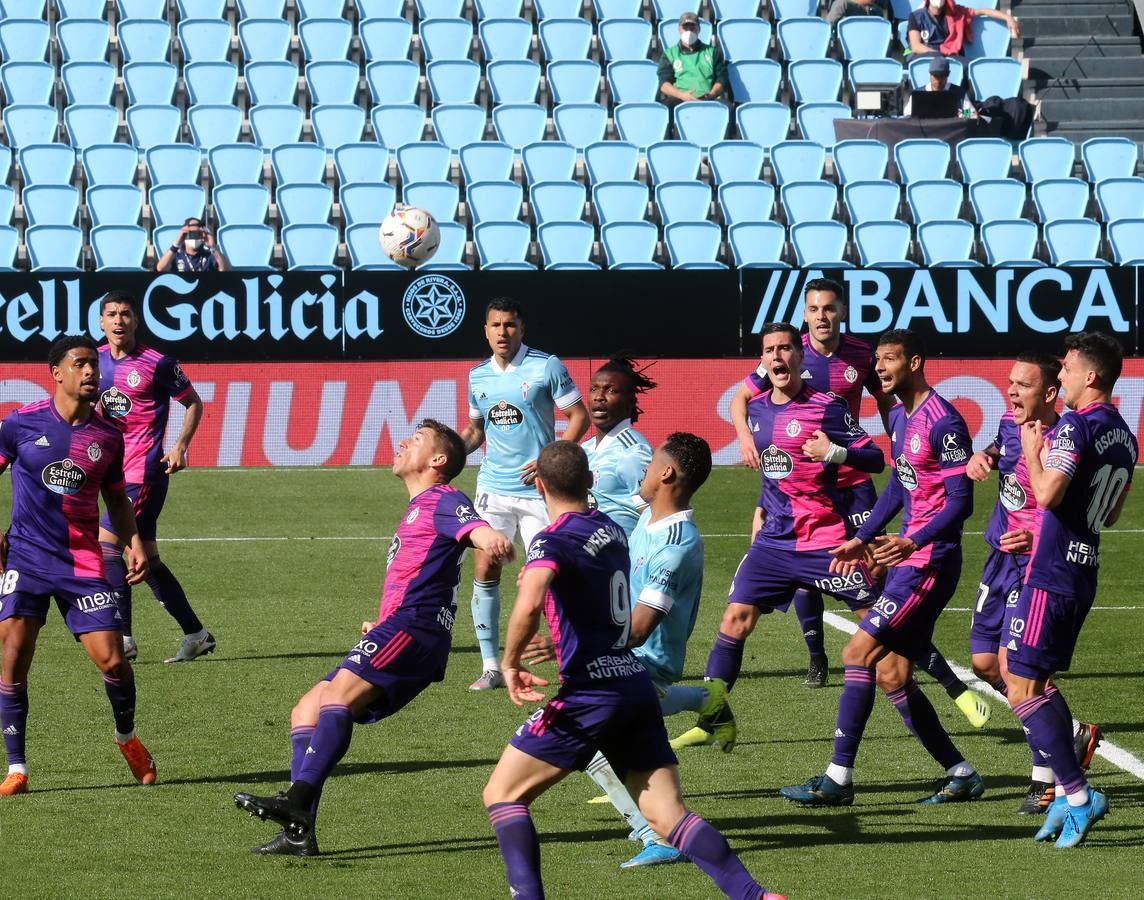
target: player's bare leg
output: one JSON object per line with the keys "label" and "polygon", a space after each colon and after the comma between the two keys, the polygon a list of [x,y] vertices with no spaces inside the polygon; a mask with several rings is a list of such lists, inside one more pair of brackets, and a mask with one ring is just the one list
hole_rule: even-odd
{"label": "player's bare leg", "polygon": [[2,648],[0,659],[0,727],[3,731],[8,767],[6,777],[0,785],[0,797],[28,793],[28,773],[25,753],[26,727],[29,706],[27,686],[27,677],[32,661],[41,624],[38,620],[15,616],[0,622],[0,641]]}
{"label": "player's bare leg", "polygon": [[504,687],[505,683],[500,669],[499,656],[499,623],[501,604],[500,583],[503,567],[488,554],[474,550],[474,581],[471,608],[476,635],[482,660],[482,672],[479,678],[469,686],[471,691],[485,691]]}

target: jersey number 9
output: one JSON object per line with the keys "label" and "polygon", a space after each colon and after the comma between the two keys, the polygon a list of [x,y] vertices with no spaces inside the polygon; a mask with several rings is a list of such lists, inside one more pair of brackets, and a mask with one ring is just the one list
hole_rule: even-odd
{"label": "jersey number 9", "polygon": [[631,614],[627,574],[621,570],[617,570],[612,576],[610,584],[610,611],[613,622],[622,628],[620,636],[612,646],[616,649],[622,649],[627,647],[631,628]]}

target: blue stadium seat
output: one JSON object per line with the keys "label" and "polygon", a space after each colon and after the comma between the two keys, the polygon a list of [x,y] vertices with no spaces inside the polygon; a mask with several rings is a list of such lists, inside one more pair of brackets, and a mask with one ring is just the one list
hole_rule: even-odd
{"label": "blue stadium seat", "polygon": [[107,21],[103,19],[70,18],[59,21],[56,28],[56,36],[60,49],[61,58],[64,63],[80,61],[91,62],[102,62],[106,60],[110,37],[110,27]]}
{"label": "blue stadium seat", "polygon": [[[921,55],[910,60],[908,64],[908,77],[912,88],[916,90],[925,90],[930,82],[929,69],[931,59],[929,55]],[[946,57],[950,67],[948,83],[952,85],[962,85],[965,77],[965,64],[959,57]]]}
{"label": "blue stadium seat", "polygon": [[17,19],[10,18],[0,20],[0,54],[6,62],[29,61],[47,61],[51,32],[48,22],[38,19]]}
{"label": "blue stadium seat", "polygon": [[1076,146],[1070,139],[1055,137],[1042,137],[1023,140],[1018,148],[1018,152],[1026,182],[1031,183],[1044,179],[1057,178],[1067,178],[1073,175],[1076,153]]}
{"label": "blue stadium seat", "polygon": [[850,266],[845,259],[847,236],[847,227],[838,222],[801,222],[790,227],[789,234],[792,246],[798,265],[803,268],[829,266],[833,267]]}
{"label": "blue stadium seat", "polygon": [[780,64],[772,60],[739,60],[728,64],[728,80],[731,93],[736,103],[761,102],[772,102],[776,100],[782,77],[782,69]]}
{"label": "blue stadium seat", "polygon": [[733,224],[728,228],[727,235],[735,266],[739,268],[764,267],[769,268],[790,268],[782,259],[786,238],[786,230],[780,223],[770,222],[744,222]]}
{"label": "blue stadium seat", "polygon": [[328,185],[317,183],[279,184],[275,193],[275,202],[283,225],[327,223],[332,209],[333,197],[332,191]]}
{"label": "blue stadium seat", "polygon": [[4,15],[10,18],[42,19],[46,18],[45,13],[46,0],[6,0],[2,5]]}
{"label": "blue stadium seat", "polygon": [[326,60],[309,63],[305,69],[305,77],[311,105],[316,106],[326,104],[351,104],[356,101],[358,85],[361,75],[358,65],[347,60]]}
{"label": "blue stadium seat", "polygon": [[152,186],[168,184],[183,185],[198,185],[203,156],[197,147],[185,144],[166,144],[151,147],[144,155],[150,183]]}
{"label": "blue stadium seat", "polygon": [[788,225],[806,221],[815,222],[830,221],[834,220],[838,197],[836,185],[823,180],[802,182],[785,182],[780,189],[780,199]]}
{"label": "blue stadium seat", "polygon": [[115,143],[119,121],[119,111],[113,106],[104,105],[75,105],[64,108],[64,122],[71,145],[78,150],[96,144]]}
{"label": "blue stadium seat", "polygon": [[530,227],[522,222],[486,222],[475,226],[473,230],[480,268],[485,269],[515,269],[528,270],[536,268],[526,260],[530,246]]}
{"label": "blue stadium seat", "polygon": [[790,107],[784,103],[774,102],[752,102],[739,105],[736,110],[736,124],[741,138],[759,144],[769,151],[774,145],[786,140],[790,132],[791,116]]}
{"label": "blue stadium seat", "polygon": [[216,186],[212,193],[212,202],[219,227],[238,224],[262,224],[266,222],[270,199],[268,190],[260,184],[228,184]]}
{"label": "blue stadium seat", "polygon": [[663,269],[662,265],[653,261],[658,241],[658,229],[652,223],[639,221],[616,221],[603,225],[600,231],[603,253],[609,269]]}
{"label": "blue stadium seat", "polygon": [[726,59],[730,62],[765,59],[772,36],[772,27],[770,22],[763,18],[748,18],[720,19],[717,26],[717,35],[719,44],[722,48]]}
{"label": "blue stadium seat", "polygon": [[466,184],[484,181],[496,181],[511,180],[515,153],[514,148],[508,144],[492,141],[481,141],[463,146],[459,153],[459,160],[462,176]]}
{"label": "blue stadium seat", "polygon": [[1034,258],[1038,236],[1038,226],[1029,220],[1018,218],[996,218],[982,223],[980,233],[987,264],[993,266],[1044,265]]}
{"label": "blue stadium seat", "polygon": [[849,105],[841,102],[808,102],[800,105],[796,112],[798,126],[803,139],[817,143],[828,149],[832,149],[836,141],[836,133],[834,124],[836,120],[853,118],[853,111]]}
{"label": "blue stadium seat", "polygon": [[454,183],[446,181],[405,182],[402,190],[403,202],[427,210],[439,222],[450,222],[456,219],[459,198],[459,187]]}
{"label": "blue stadium seat", "polygon": [[590,260],[595,240],[595,230],[590,223],[579,221],[553,221],[540,225],[537,229],[538,242],[544,268],[549,269],[574,269],[599,270],[599,265]]}
{"label": "blue stadium seat", "polygon": [[543,107],[533,103],[505,103],[495,107],[492,112],[492,120],[498,140],[519,151],[526,145],[543,140],[546,126],[547,114]]}
{"label": "blue stadium seat", "polygon": [[343,18],[306,18],[298,23],[297,31],[305,62],[346,60],[348,55],[353,34],[353,24]]}
{"label": "blue stadium seat", "polygon": [[408,59],[412,37],[412,22],[408,19],[397,17],[395,18],[371,18],[360,22],[358,31],[363,53],[368,62],[384,60],[394,61]]}
{"label": "blue stadium seat", "polygon": [[963,47],[963,56],[970,61],[981,57],[1003,58],[1009,55],[1010,36],[1007,24],[1001,21],[976,15],[971,22],[973,37],[972,42],[966,41]]}
{"label": "blue stadium seat", "polygon": [[483,139],[486,123],[486,114],[483,107],[472,103],[454,103],[435,106],[431,112],[431,119],[437,140],[449,146],[454,154],[459,152],[460,147]]}
{"label": "blue stadium seat", "polygon": [[680,139],[697,144],[705,152],[713,144],[723,140],[726,136],[729,123],[729,107],[722,102],[694,101],[677,104],[673,111],[675,127]]}
{"label": "blue stadium seat", "polygon": [[529,202],[533,220],[538,227],[550,222],[579,222],[583,216],[586,199],[586,188],[582,182],[570,181],[540,182],[532,185],[529,191]]}
{"label": "blue stadium seat", "polygon": [[322,148],[316,144],[299,142],[279,145],[271,152],[271,165],[275,182],[277,186],[308,184],[321,185],[325,182],[326,154]]}
{"label": "blue stadium seat", "polygon": [[759,0],[712,0],[712,7],[714,16],[717,20],[752,17],[758,14],[760,4]]}
{"label": "blue stadium seat", "polygon": [[538,28],[539,43],[545,60],[549,62],[561,60],[587,59],[593,36],[592,24],[583,18],[570,19],[548,19],[540,22]]}
{"label": "blue stadium seat", "polygon": [[213,186],[217,187],[226,184],[260,184],[262,177],[264,155],[261,149],[252,144],[236,143],[218,144],[207,153]]}
{"label": "blue stadium seat", "polygon": [[12,187],[4,184],[0,184],[0,225],[5,226],[10,225],[15,205],[16,193]]}
{"label": "blue stadium seat", "polygon": [[204,104],[190,107],[187,113],[187,119],[192,141],[195,146],[207,151],[218,145],[237,143],[242,125],[242,112],[236,106]]}
{"label": "blue stadium seat", "polygon": [[817,15],[818,0],[771,0],[770,6],[775,19],[779,20],[792,17],[805,17]]}
{"label": "blue stadium seat", "polygon": [[702,221],[707,219],[711,202],[711,190],[709,185],[699,181],[678,181],[658,184],[655,188],[655,202],[661,222],[666,225],[676,222]]}
{"label": "blue stadium seat", "polygon": [[541,70],[539,64],[530,60],[506,60],[502,59],[489,64],[486,69],[490,95],[494,104],[509,103],[523,103],[532,104],[536,102],[540,84]]}
{"label": "blue stadium seat", "polygon": [[492,18],[481,20],[478,26],[478,32],[484,60],[488,62],[513,60],[518,61],[527,59],[530,53],[533,34],[533,28],[531,23],[521,18]]}
{"label": "blue stadium seat", "polygon": [[600,141],[583,148],[585,168],[589,183],[594,185],[606,182],[634,181],[640,157],[639,149],[623,141]]}
{"label": "blue stadium seat", "polygon": [[0,226],[0,272],[9,272],[16,271],[14,264],[19,242],[19,236],[15,227],[6,226]]}
{"label": "blue stadium seat", "polygon": [[59,184],[64,185],[72,183],[76,158],[75,152],[71,147],[61,144],[31,144],[19,148],[18,159],[24,186],[43,184]]}
{"label": "blue stadium seat", "polygon": [[424,130],[424,112],[419,105],[411,104],[387,104],[375,105],[371,111],[371,122],[375,136],[379,143],[392,150],[407,143],[420,141]]}
{"label": "blue stadium seat", "polygon": [[[137,104],[127,108],[125,117],[127,125],[128,135],[132,144],[141,150],[146,150],[155,145],[178,143],[183,115],[177,107],[170,105]],[[90,143],[108,143],[113,142],[119,114],[110,106],[112,113],[107,115],[106,140],[97,140]]]}
{"label": "blue stadium seat", "polygon": [[139,159],[138,151],[132,146],[124,144],[93,145],[83,151],[82,162],[87,186],[113,184],[135,184]]}
{"label": "blue stadium seat", "polygon": [[523,194],[521,185],[511,181],[490,181],[470,184],[467,188],[467,202],[469,218],[474,225],[484,222],[516,221],[519,217]]}
{"label": "blue stadium seat", "polygon": [[470,60],[443,59],[429,62],[426,69],[427,79],[433,104],[471,104],[475,101],[481,77],[481,70],[478,64]]}
{"label": "blue stadium seat", "polygon": [[79,205],[79,191],[69,184],[34,184],[24,188],[21,199],[24,207],[24,213],[29,225],[74,225]]}
{"label": "blue stadium seat", "polygon": [[473,36],[473,27],[471,22],[462,18],[439,18],[420,21],[418,32],[421,42],[422,55],[427,62],[445,59],[467,59],[470,53]]}
{"label": "blue stadium seat", "polygon": [[921,223],[917,228],[917,238],[922,251],[925,266],[948,266],[963,267],[979,265],[971,257],[974,240],[974,226],[969,222],[954,219],[948,220],[935,219]]}
{"label": "blue stadium seat", "polygon": [[346,0],[294,0],[300,21],[305,21],[313,19],[327,19],[339,17],[343,15]]}
{"label": "blue stadium seat", "polygon": [[221,19],[196,19],[183,20],[179,22],[177,30],[182,56],[185,63],[204,61],[226,62],[230,50],[231,36],[231,26],[228,21]]}
{"label": "blue stadium seat", "polygon": [[659,90],[659,82],[656,64],[650,60],[621,60],[607,65],[607,80],[613,104],[636,102],[650,102],[656,100]]}
{"label": "blue stadium seat", "polygon": [[613,118],[618,137],[644,151],[651,145],[664,139],[669,122],[668,108],[664,104],[653,102],[640,103],[633,102],[616,105],[613,110]]}
{"label": "blue stadium seat", "polygon": [[348,225],[345,230],[345,237],[349,258],[349,267],[353,270],[380,271],[384,270],[405,271],[404,267],[392,261],[380,246],[378,224],[370,222]]}
{"label": "blue stadium seat", "polygon": [[521,151],[522,166],[526,180],[531,184],[543,181],[558,181],[571,180],[574,176],[577,159],[576,148],[562,142],[554,141],[544,141],[525,145]]}
{"label": "blue stadium seat", "polygon": [[668,182],[682,182],[699,180],[699,168],[703,155],[700,147],[687,141],[662,141],[646,148],[647,165],[651,183],[656,185]]}
{"label": "blue stadium seat", "polygon": [[389,161],[389,151],[375,142],[362,142],[342,145],[334,150],[333,158],[339,184],[343,185],[358,182],[381,182],[387,180]]}
{"label": "blue stadium seat", "polygon": [[917,180],[937,180],[946,178],[950,160],[950,146],[942,140],[921,138],[901,141],[894,146],[894,158],[900,182],[907,183]]}
{"label": "blue stadium seat", "polygon": [[762,146],[749,141],[732,140],[715,143],[709,149],[709,163],[713,181],[717,186],[730,182],[751,181],[760,179],[765,156],[765,152]]}
{"label": "blue stadium seat", "polygon": [[1051,264],[1061,266],[1082,266],[1097,265],[1104,266],[1108,263],[1100,259],[1098,253],[1101,237],[1101,225],[1090,219],[1058,219],[1044,225],[1044,238]]}
{"label": "blue stadium seat", "polygon": [[853,92],[866,88],[879,87],[885,85],[900,85],[904,78],[904,71],[902,65],[893,59],[869,59],[852,61],[848,67],[847,77]]}
{"label": "blue stadium seat", "polygon": [[554,104],[567,103],[595,103],[599,91],[600,68],[597,63],[587,60],[560,60],[549,64],[546,73],[549,93]]}
{"label": "blue stadium seat", "polygon": [[236,65],[223,61],[201,61],[188,64],[182,69],[190,104],[233,104],[237,87],[238,71]]}
{"label": "blue stadium seat", "polygon": [[985,179],[973,182],[969,186],[968,192],[970,204],[973,209],[975,221],[980,225],[996,219],[1009,220],[1022,218],[1026,199],[1026,184],[1014,179],[1003,178],[1001,179]]}
{"label": "blue stadium seat", "polygon": [[1118,137],[1100,137],[1087,139],[1082,145],[1081,152],[1089,182],[1095,184],[1108,178],[1127,178],[1135,175],[1140,154],[1140,144],[1128,138]]}
{"label": "blue stadium seat", "polygon": [[490,19],[511,18],[520,16],[523,5],[523,0],[474,0],[478,20],[483,21]]}
{"label": "blue stadium seat", "polygon": [[1038,220],[1043,223],[1056,219],[1079,219],[1085,217],[1090,197],[1090,190],[1087,182],[1077,178],[1063,178],[1059,179],[1045,179],[1032,183],[1032,197],[1037,213]]}
{"label": "blue stadium seat", "polygon": [[[128,63],[123,68],[123,78],[129,105],[143,104],[154,105],[166,105],[171,104],[179,74],[177,69],[173,64],[163,61],[141,61]],[[114,88],[114,67],[107,66],[113,72],[108,87]],[[78,70],[77,77],[83,79],[87,73]]]}
{"label": "blue stadium seat", "polygon": [[419,20],[447,17],[457,18],[461,16],[465,0],[415,0]]}
{"label": "blue stadium seat", "polygon": [[873,220],[858,224],[854,229],[854,239],[858,252],[860,264],[864,266],[915,267],[907,258],[911,237],[910,226],[899,221],[887,220]]}
{"label": "blue stadium seat", "polygon": [[849,181],[844,184],[842,194],[848,214],[849,220],[852,225],[865,222],[897,219],[901,198],[900,186],[894,182],[883,179],[873,179],[866,181]]}
{"label": "blue stadium seat", "polygon": [[811,181],[821,179],[825,165],[826,152],[822,145],[808,141],[781,141],[773,146],[770,151],[772,167],[774,171],[776,184],[780,185],[792,181]]}
{"label": "blue stadium seat", "polygon": [[[657,39],[661,51],[665,51],[678,45],[680,38],[678,26],[678,15],[669,19],[660,21],[657,28]],[[715,31],[713,23],[707,19],[701,17],[698,21],[699,31],[699,41],[711,45]]]}
{"label": "blue stadium seat", "polygon": [[788,75],[794,100],[798,103],[836,101],[841,91],[843,72],[843,65],[836,60],[822,59],[801,59],[789,63]]}
{"label": "blue stadium seat", "polygon": [[138,225],[142,209],[143,198],[142,191],[134,185],[108,185],[91,186],[87,189],[85,197],[88,213],[93,226],[108,225]]}
{"label": "blue stadium seat", "polygon": [[286,0],[237,0],[239,19],[254,18],[280,18],[284,16]]}
{"label": "blue stadium seat", "polygon": [[629,18],[641,15],[643,0],[593,0],[596,21],[601,21],[610,18]]}
{"label": "blue stadium seat", "polygon": [[396,201],[396,191],[393,186],[382,182],[342,184],[338,197],[342,216],[347,227],[355,224],[366,223],[379,226],[381,222],[392,210]]}
{"label": "blue stadium seat", "polygon": [[604,106],[593,103],[567,103],[557,105],[553,110],[553,119],[556,132],[560,140],[571,144],[581,151],[588,145],[604,139],[608,116],[608,111]]}
{"label": "blue stadium seat", "polygon": [[724,223],[729,226],[744,222],[762,222],[771,221],[773,217],[774,195],[774,187],[766,182],[756,180],[752,181],[734,181],[723,183],[718,190],[718,200]]}
{"label": "blue stadium seat", "polygon": [[[3,88],[6,104],[24,104],[43,105],[52,103],[56,77],[55,70],[51,64],[38,61],[4,63],[0,68],[0,82]],[[68,102],[109,102],[110,86],[106,96],[92,100],[85,95],[82,100],[73,100],[69,94]],[[104,63],[112,72],[111,87],[114,83],[114,68]],[[69,65],[64,65],[63,72],[67,71]]]}
{"label": "blue stadium seat", "polygon": [[448,146],[439,142],[419,142],[407,144],[396,150],[396,160],[401,181],[405,184],[427,181],[449,181],[452,152]]}
{"label": "blue stadium seat", "polygon": [[225,17],[227,0],[177,0],[176,6],[179,20],[195,18],[213,18],[220,19]]}
{"label": "blue stadium seat", "polygon": [[[283,144],[299,142],[303,124],[303,113],[299,107],[288,104],[258,104],[250,108],[248,115],[254,142],[268,152]],[[233,142],[228,135],[226,142]]]}
{"label": "blue stadium seat", "polygon": [[24,236],[32,271],[77,271],[83,244],[83,232],[77,227],[66,225],[37,225],[26,229]]}
{"label": "blue stadium seat", "polygon": [[157,227],[172,225],[181,226],[185,219],[193,216],[201,218],[205,205],[205,193],[202,187],[194,184],[160,184],[150,189],[148,199],[153,219]]}
{"label": "blue stadium seat", "polygon": [[55,106],[32,104],[13,104],[4,107],[2,114],[7,144],[15,150],[25,146],[51,143],[55,141],[58,125],[58,114]]}
{"label": "blue stadium seat", "polygon": [[602,58],[607,62],[622,60],[642,60],[648,57],[652,33],[652,24],[647,20],[639,17],[627,19],[610,19],[599,23],[598,32]]}
{"label": "blue stadium seat", "polygon": [[321,223],[301,223],[284,226],[281,230],[281,237],[288,270],[328,270],[335,269],[335,257],[339,242],[338,229],[332,225]]}
{"label": "blue stadium seat", "polygon": [[1144,178],[1133,177],[1107,178],[1096,183],[1094,191],[1102,221],[1109,222],[1124,218],[1144,218]]}
{"label": "blue stadium seat", "polygon": [[120,19],[141,18],[160,18],[164,15],[167,4],[164,0],[116,0]]}
{"label": "blue stadium seat", "polygon": [[[242,271],[273,271],[271,260],[275,242],[274,230],[268,225],[235,225],[220,228],[218,232],[219,246],[229,263],[232,269]],[[374,238],[377,243],[375,230]]]}
{"label": "blue stadium seat", "polygon": [[866,181],[884,178],[888,162],[888,146],[881,141],[857,139],[841,141],[834,145],[832,153],[835,171],[840,185],[844,185],[852,181]]}
{"label": "blue stadium seat", "polygon": [[697,13],[700,6],[700,0],[652,0],[653,18],[658,21],[669,20],[677,20],[685,12]]}
{"label": "blue stadium seat", "polygon": [[836,35],[842,51],[842,58],[848,61],[882,59],[888,55],[892,32],[889,21],[881,16],[846,16],[836,23]]}
{"label": "blue stadium seat", "polygon": [[290,49],[292,29],[288,21],[280,18],[270,19],[251,19],[241,19],[237,26],[237,33],[245,62],[270,61],[281,61],[286,59]]}
{"label": "blue stadium seat", "polygon": [[419,85],[420,71],[418,65],[408,60],[379,60],[366,65],[366,80],[373,104],[411,104],[415,102]]}
{"label": "blue stadium seat", "polygon": [[116,27],[119,50],[125,63],[140,62],[168,62],[171,39],[171,25],[163,19],[128,19],[119,21]]}
{"label": "blue stadium seat", "polygon": [[1112,251],[1113,261],[1118,265],[1144,266],[1144,218],[1122,218],[1111,222],[1108,227],[1108,240]]}
{"label": "blue stadium seat", "polygon": [[331,153],[338,147],[347,144],[360,142],[365,128],[366,114],[362,106],[350,103],[342,104],[331,103],[317,106],[311,109],[311,119],[315,142]]}
{"label": "blue stadium seat", "polygon": [[960,141],[957,146],[956,156],[963,183],[969,184],[981,180],[994,180],[1007,178],[1011,167],[1012,147],[1008,140],[998,138],[974,138]]}
{"label": "blue stadium seat", "polygon": [[11,168],[13,157],[12,149],[4,145],[0,144],[0,185],[6,182],[11,172]]}
{"label": "blue stadium seat", "polygon": [[293,104],[297,90],[298,72],[297,68],[293,63],[282,60],[274,61],[267,60],[246,64],[244,71],[247,91],[252,105],[273,104]]}
{"label": "blue stadium seat", "polygon": [[592,187],[592,203],[598,223],[602,226],[615,222],[625,222],[640,221],[645,218],[649,196],[647,186],[637,181],[599,182]]}
{"label": "blue stadium seat", "polygon": [[707,221],[690,221],[668,224],[664,230],[664,240],[672,267],[678,269],[727,269],[727,265],[717,260],[721,244],[721,229],[717,224]]}
{"label": "blue stadium seat", "polygon": [[1022,65],[1018,60],[1008,57],[1001,58],[978,58],[971,61],[968,68],[969,78],[974,97],[980,100],[995,96],[1005,99],[1020,96],[1022,80]]}
{"label": "blue stadium seat", "polygon": [[963,188],[960,183],[949,179],[931,179],[910,182],[906,186],[906,198],[915,224],[933,220],[953,220],[959,218],[963,200]]}
{"label": "blue stadium seat", "polygon": [[776,32],[783,59],[787,61],[806,59],[825,59],[831,36],[831,25],[824,20],[816,17],[792,17],[785,18],[778,22]]}

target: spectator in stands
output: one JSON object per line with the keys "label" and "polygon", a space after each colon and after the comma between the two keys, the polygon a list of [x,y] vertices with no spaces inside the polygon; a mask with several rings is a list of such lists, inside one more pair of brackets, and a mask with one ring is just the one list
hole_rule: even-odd
{"label": "spectator in stands", "polygon": [[[961,112],[966,117],[976,117],[976,113],[972,104],[969,100],[965,86],[950,83],[950,67],[949,60],[943,56],[934,56],[929,62],[929,81],[924,90],[929,91],[948,91],[958,96],[958,101]],[[910,116],[912,111],[912,96],[906,100],[903,110],[903,116]]]}
{"label": "spectator in stands", "polygon": [[726,100],[727,66],[721,49],[700,41],[698,16],[693,12],[684,12],[678,19],[679,43],[665,52],[659,61],[657,73],[664,102],[669,106],[692,100]]}
{"label": "spectator in stands", "polygon": [[842,17],[857,16],[871,16],[886,17],[886,12],[884,0],[833,0],[825,16],[826,21],[833,24],[838,22]]}
{"label": "spectator in stands", "polygon": [[981,15],[1007,23],[1012,38],[1020,38],[1020,32],[1017,20],[1010,13],[989,9],[978,9],[961,6],[951,0],[926,0],[925,4],[911,13],[908,20],[907,33],[910,54],[941,54],[945,56],[957,56],[962,54],[965,43],[971,43],[973,38],[971,22],[975,16]]}
{"label": "spectator in stands", "polygon": [[186,218],[174,244],[159,258],[155,271],[164,272],[171,270],[181,273],[188,273],[229,270],[230,266],[225,256],[215,243],[213,236],[198,217]]}

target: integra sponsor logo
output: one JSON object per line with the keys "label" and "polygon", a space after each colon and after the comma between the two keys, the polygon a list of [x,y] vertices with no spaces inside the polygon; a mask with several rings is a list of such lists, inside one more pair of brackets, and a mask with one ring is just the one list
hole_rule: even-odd
{"label": "integra sponsor logo", "polygon": [[520,409],[506,401],[501,400],[491,408],[488,415],[491,425],[505,432],[511,431],[521,425],[524,418],[523,413]]}
{"label": "integra sponsor logo", "polygon": [[1010,511],[1016,512],[1024,508],[1027,503],[1027,494],[1015,476],[1011,472],[1002,478],[1000,486],[1000,500],[1003,506]]}
{"label": "integra sponsor logo", "polygon": [[85,485],[87,478],[85,471],[68,457],[60,461],[51,463],[42,470],[42,480],[44,485],[53,492],[62,495],[73,495],[79,492]]}
{"label": "integra sponsor logo", "polygon": [[903,453],[896,459],[896,469],[899,480],[906,489],[912,491],[918,488],[918,477],[916,471]]}
{"label": "integra sponsor logo", "polygon": [[772,443],[763,453],[760,458],[761,471],[766,478],[773,480],[779,480],[785,478],[793,471],[794,465],[792,457]]}
{"label": "integra sponsor logo", "polygon": [[114,419],[125,419],[132,409],[132,400],[128,395],[120,391],[115,385],[102,394],[100,402],[105,415]]}
{"label": "integra sponsor logo", "polygon": [[958,444],[958,436],[954,433],[947,433],[943,438],[943,451],[941,456],[942,462],[960,462],[967,458],[967,450]]}

